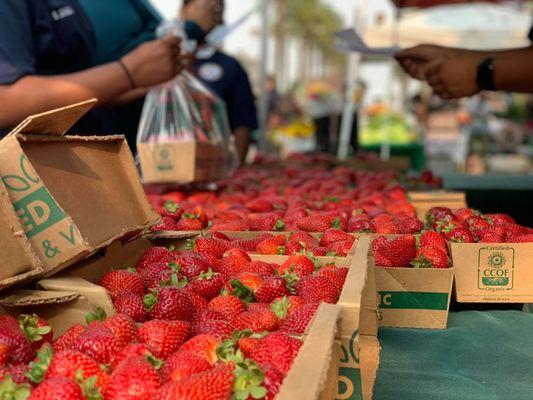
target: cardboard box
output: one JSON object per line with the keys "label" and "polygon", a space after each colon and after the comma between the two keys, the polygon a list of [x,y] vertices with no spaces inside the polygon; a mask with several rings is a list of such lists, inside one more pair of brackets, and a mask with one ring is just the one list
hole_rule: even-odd
{"label": "cardboard box", "polygon": [[455,286],[456,298],[458,302],[469,303],[533,303],[533,277],[531,273],[533,265],[533,243],[450,243],[452,259],[456,271]]}
{"label": "cardboard box", "polygon": [[[24,256],[15,251],[6,253],[13,275],[7,274],[3,278],[13,278],[16,283],[26,279],[19,276],[34,271],[31,276],[41,273],[35,271],[42,267],[35,260],[34,253],[42,265],[43,274],[49,276],[77,262],[119,238],[135,234],[156,223],[160,218],[147,202],[131,153],[123,136],[66,136],[65,132],[95,104],[93,100],[29,117],[0,142],[0,170],[3,214],[7,216],[5,220],[25,251]],[[2,246],[13,246],[8,235],[2,235]],[[29,250],[21,235],[23,231],[33,251]],[[20,222],[13,220],[13,211]],[[4,281],[0,287],[10,286]],[[8,202],[4,190],[9,198]]]}
{"label": "cardboard box", "polygon": [[230,154],[226,148],[221,145],[203,142],[181,142],[177,143],[141,143],[137,145],[144,183],[177,183],[181,184],[224,179],[230,174]]}
{"label": "cardboard box", "polygon": [[430,191],[426,192],[409,192],[408,197],[411,203],[414,207],[417,213],[418,218],[423,221],[428,210],[434,207],[446,207],[454,210],[467,207],[466,196],[465,192],[435,191]]}
{"label": "cardboard box", "polygon": [[385,161],[378,159],[379,160],[369,161],[359,160],[354,158],[350,159],[340,162],[340,165],[344,165],[352,169],[357,170],[362,170],[379,172],[390,171],[408,171],[411,167],[411,159],[408,157],[394,156]]}

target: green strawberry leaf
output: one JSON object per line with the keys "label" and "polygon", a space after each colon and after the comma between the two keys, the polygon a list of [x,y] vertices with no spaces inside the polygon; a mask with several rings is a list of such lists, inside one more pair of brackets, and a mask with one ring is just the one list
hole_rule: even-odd
{"label": "green strawberry leaf", "polygon": [[87,324],[90,324],[91,322],[98,321],[105,321],[107,317],[107,315],[104,309],[100,307],[97,307],[94,311],[87,313],[85,319]]}

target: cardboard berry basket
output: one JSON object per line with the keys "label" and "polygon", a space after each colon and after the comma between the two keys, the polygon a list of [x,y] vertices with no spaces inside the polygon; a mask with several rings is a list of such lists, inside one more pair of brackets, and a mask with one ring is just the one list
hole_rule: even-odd
{"label": "cardboard berry basket", "polygon": [[81,260],[119,238],[135,234],[156,223],[160,218],[148,203],[143,191],[132,155],[123,136],[68,136],[64,133],[95,104],[96,99],[29,117],[0,141],[0,179],[0,204],[2,216],[0,248],[5,259],[0,276],[0,289],[23,282],[38,275],[49,276]]}
{"label": "cardboard berry basket", "polygon": [[452,260],[456,270],[455,287],[456,298],[458,302],[465,303],[533,303],[533,277],[531,273],[533,269],[533,243],[450,243]]}
{"label": "cardboard berry basket", "polygon": [[414,207],[417,213],[418,218],[423,221],[428,210],[434,207],[446,207],[453,210],[467,207],[466,196],[465,192],[454,192],[437,190],[439,191],[413,192],[409,192],[408,197],[410,202]]}
{"label": "cardboard berry basket", "polygon": [[[455,268],[440,269],[434,268],[388,268],[376,266],[374,257],[369,247],[368,258],[369,268],[373,268],[375,272],[378,299],[379,319],[379,326],[388,327],[434,329],[445,329],[447,325]],[[378,236],[374,235],[371,240]]]}
{"label": "cardboard berry basket", "polygon": [[[315,316],[303,338],[304,344],[276,399],[370,399],[377,369],[379,354],[379,344],[377,340],[377,319],[375,281],[372,271],[367,268],[366,256],[369,244],[368,238],[363,238],[357,255],[350,260],[338,259],[336,265],[350,267],[344,288],[337,305],[323,304]],[[74,323],[83,323],[88,312],[100,306],[109,316],[114,313],[113,303],[106,290],[96,284],[105,273],[120,266],[135,265],[145,251],[153,245],[161,245],[160,240],[142,237],[131,241],[118,241],[71,269],[53,277],[39,281],[36,290],[20,290],[9,293],[0,299],[0,304],[6,312],[14,315],[23,312],[35,312],[47,319],[53,326],[56,334],[60,334]],[[177,248],[185,245],[188,235],[173,238],[173,243]],[[167,245],[171,239],[167,238],[163,243]]]}

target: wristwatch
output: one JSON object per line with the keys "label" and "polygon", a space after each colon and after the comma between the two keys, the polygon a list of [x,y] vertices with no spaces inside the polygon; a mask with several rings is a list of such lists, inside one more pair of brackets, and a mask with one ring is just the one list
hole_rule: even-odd
{"label": "wristwatch", "polygon": [[493,91],[496,90],[494,82],[494,70],[495,72],[494,59],[492,58],[486,58],[478,67],[477,72],[476,83],[480,90],[489,90]]}

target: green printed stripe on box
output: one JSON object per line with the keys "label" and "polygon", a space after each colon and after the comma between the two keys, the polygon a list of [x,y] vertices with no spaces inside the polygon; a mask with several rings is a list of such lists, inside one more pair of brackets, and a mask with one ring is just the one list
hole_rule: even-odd
{"label": "green printed stripe on box", "polygon": [[361,379],[360,372],[360,368],[350,368],[340,367],[338,375],[338,391],[337,395],[336,400],[363,400]]}
{"label": "green printed stripe on box", "polygon": [[447,310],[448,306],[448,293],[422,292],[390,291],[379,291],[380,301],[379,307],[383,309],[412,309]]}

